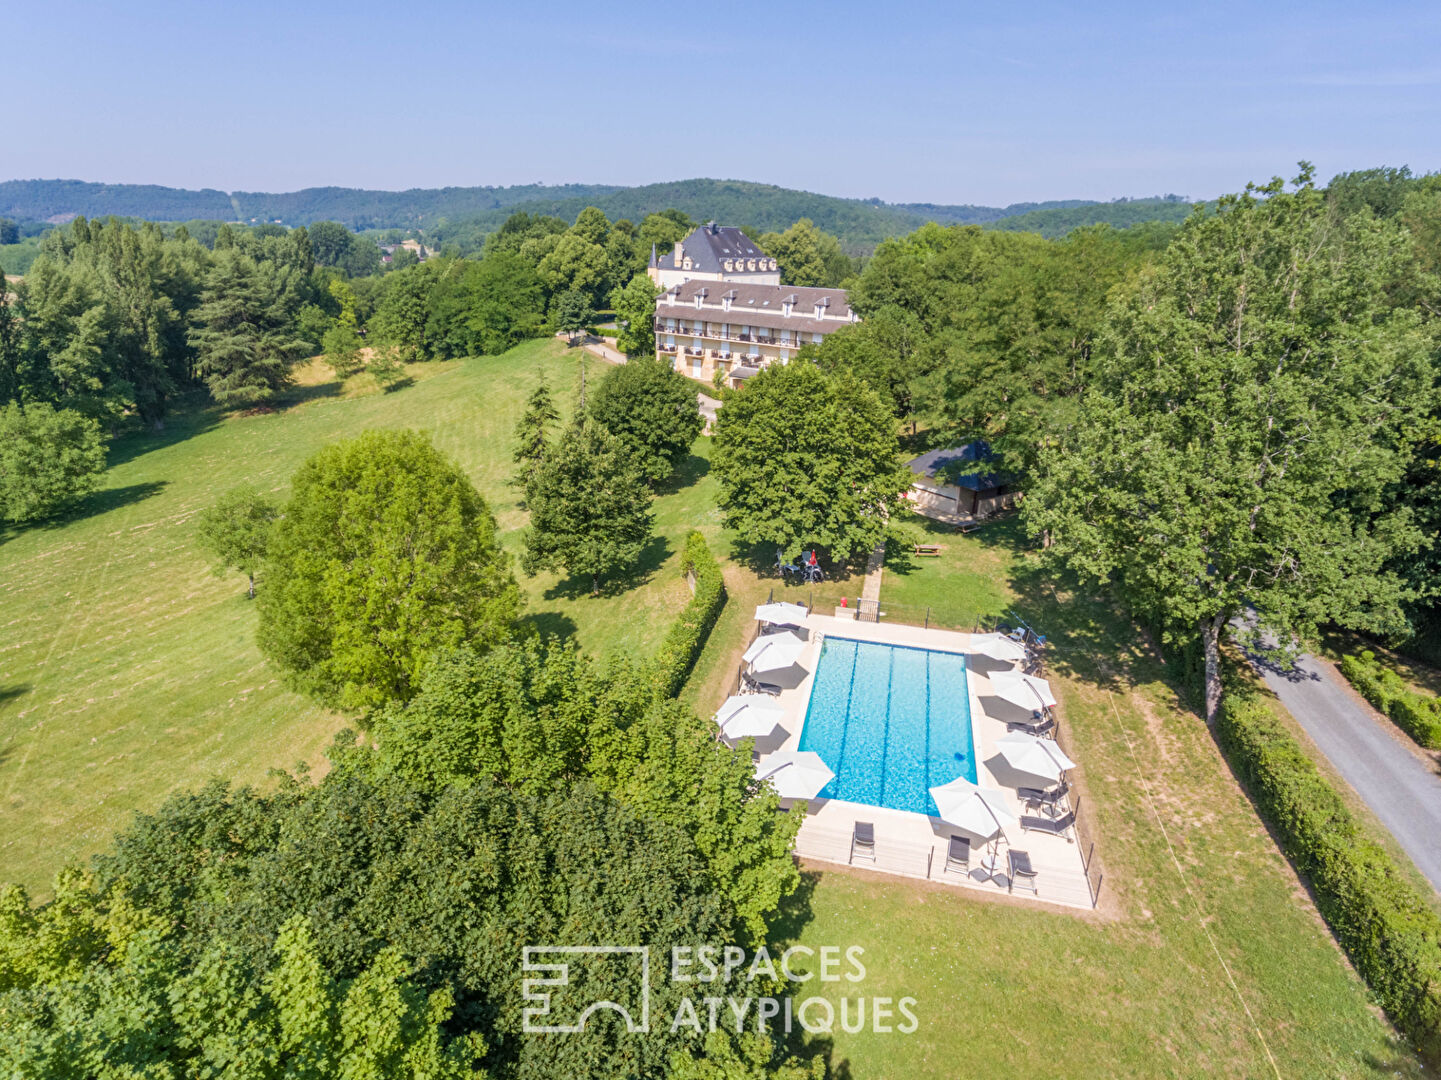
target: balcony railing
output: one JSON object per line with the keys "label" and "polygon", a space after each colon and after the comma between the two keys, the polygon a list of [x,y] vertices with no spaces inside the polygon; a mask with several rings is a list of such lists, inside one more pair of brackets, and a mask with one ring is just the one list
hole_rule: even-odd
{"label": "balcony railing", "polygon": [[[701,337],[709,340],[732,341],[750,344],[762,344],[787,348],[799,348],[805,343],[798,339],[779,338],[770,335],[754,334],[746,334],[735,332],[726,333],[718,330],[700,330],[666,327],[656,324],[655,333],[687,337]],[[672,350],[678,346],[666,346]]]}

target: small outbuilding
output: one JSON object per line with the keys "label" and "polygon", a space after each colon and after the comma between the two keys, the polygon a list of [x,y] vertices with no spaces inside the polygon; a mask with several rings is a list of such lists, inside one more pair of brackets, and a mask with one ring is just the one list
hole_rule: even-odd
{"label": "small outbuilding", "polygon": [[1006,475],[986,468],[996,457],[986,441],[979,440],[957,447],[930,451],[911,460],[909,465],[914,477],[908,496],[912,507],[927,516],[950,521],[983,520],[1017,504],[1019,493]]}

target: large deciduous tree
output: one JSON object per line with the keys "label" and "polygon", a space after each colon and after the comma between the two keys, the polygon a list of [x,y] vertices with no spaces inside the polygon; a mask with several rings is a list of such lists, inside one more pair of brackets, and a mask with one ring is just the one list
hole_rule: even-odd
{"label": "large deciduous tree", "polygon": [[660,290],[646,274],[637,274],[627,285],[612,292],[610,300],[620,329],[616,346],[631,359],[654,355],[655,349],[654,323],[656,303]]}
{"label": "large deciduous tree", "polygon": [[567,344],[574,345],[575,335],[583,330],[590,324],[595,314],[589,298],[586,294],[573,288],[557,295],[552,304],[552,320],[556,330],[567,334]]}
{"label": "large deciduous tree", "polygon": [[528,575],[548,569],[590,578],[593,592],[599,593],[601,580],[634,567],[652,536],[654,520],[650,491],[641,465],[621,441],[594,422],[577,422],[565,431],[534,474],[525,491],[531,518],[525,533],[522,566]]}
{"label": "large deciduous tree", "polygon": [[782,284],[807,287],[835,287],[853,273],[853,262],[843,252],[837,238],[818,230],[810,219],[802,218],[781,233],[765,233],[758,238],[757,244],[778,263]]}
{"label": "large deciduous tree", "polygon": [[270,537],[266,588],[260,592],[260,646],[302,689],[335,706],[358,710],[410,695],[427,660],[438,650],[467,643],[482,650],[509,637],[521,600],[506,556],[496,540],[496,522],[487,504],[462,471],[419,434],[405,431],[375,431],[324,448],[299,468],[284,515]]}
{"label": "large deciduous tree", "polygon": [[1397,228],[1366,215],[1342,217],[1330,211],[1306,168],[1291,192],[1278,180],[1222,200],[1214,217],[1194,216],[1160,261],[1111,312],[1103,343],[1108,354],[1063,447],[1046,455],[1025,512],[1032,529],[1049,532],[1055,552],[1081,573],[1112,582],[1134,611],[1176,641],[1201,643],[1205,658],[1205,715],[1213,718],[1221,695],[1218,642],[1227,623],[1250,610],[1283,641],[1311,634],[1322,620],[1379,632],[1399,626],[1400,581],[1384,568],[1388,559],[1419,540],[1406,515],[1385,504],[1383,492],[1404,470],[1403,431],[1418,414],[1431,384],[1427,339],[1414,312],[1388,307],[1384,290],[1405,263],[1406,240]]}
{"label": "large deciduous tree", "polygon": [[98,421],[72,410],[58,410],[46,403],[37,402],[24,405],[12,401],[0,408],[0,519],[17,524],[51,516],[97,487],[106,463],[105,444]]}
{"label": "large deciduous tree", "polygon": [[588,404],[590,416],[624,444],[651,482],[659,482],[669,477],[677,461],[687,453],[703,428],[694,386],[662,360],[637,358],[611,370],[600,382]]}
{"label": "large deciduous tree", "polygon": [[748,543],[774,545],[792,557],[806,545],[818,545],[843,562],[871,552],[885,538],[889,515],[897,509],[912,477],[900,461],[895,419],[879,395],[845,371],[829,376],[810,362],[800,358],[786,365],[773,365],[750,380],[742,391],[729,398],[717,418],[713,467],[722,485],[719,500],[727,526],[736,530]]}

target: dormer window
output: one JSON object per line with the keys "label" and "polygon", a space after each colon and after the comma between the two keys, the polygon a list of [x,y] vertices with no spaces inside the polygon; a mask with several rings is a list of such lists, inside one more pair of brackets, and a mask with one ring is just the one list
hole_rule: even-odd
{"label": "dormer window", "polygon": [[754,271],[757,269],[756,260],[754,258],[747,260],[747,271]]}
{"label": "dormer window", "polygon": [[732,272],[734,268],[734,260],[727,258],[729,259],[724,260],[724,269],[728,272]]}
{"label": "dormer window", "polygon": [[783,311],[783,315],[787,317],[791,315],[793,307],[797,299],[797,294],[791,294],[784,298],[782,302]]}
{"label": "dormer window", "polygon": [[737,297],[737,292],[733,288],[722,295],[722,306],[724,311],[729,312],[731,309],[731,301]]}
{"label": "dormer window", "polygon": [[687,256],[683,261],[683,269],[688,271],[692,269],[692,262],[691,258]]}

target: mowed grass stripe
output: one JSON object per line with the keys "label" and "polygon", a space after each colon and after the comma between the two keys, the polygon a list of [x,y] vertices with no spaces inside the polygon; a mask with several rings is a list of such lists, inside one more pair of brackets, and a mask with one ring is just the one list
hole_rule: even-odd
{"label": "mowed grass stripe", "polygon": [[[170,792],[218,777],[259,784],[273,767],[323,766],[323,750],[344,719],[287,690],[254,646],[255,616],[238,575],[215,579],[193,541],[194,515],[230,487],[247,482],[284,497],[294,468],[321,446],[375,427],[422,428],[467,471],[496,511],[507,549],[517,551],[524,518],[510,475],[511,432],[534,385],[545,376],[567,416],[573,406],[578,372],[576,353],[542,340],[497,357],[415,368],[416,384],[390,394],[370,393],[364,375],[345,387],[325,384],[311,371],[303,402],[271,414],[222,418],[213,412],[186,412],[172,418],[165,434],[127,437],[116,444],[104,488],[64,525],[13,531],[0,544],[0,878],[43,892],[56,869],[100,849],[135,810],[153,808]],[[713,498],[701,453],[688,472],[693,482],[663,493],[656,506],[663,536],[638,579],[598,599],[549,575],[523,580],[529,617],[544,631],[572,634],[592,652],[650,654],[689,593],[677,572],[679,541]],[[593,362],[591,385],[607,368]]]}

